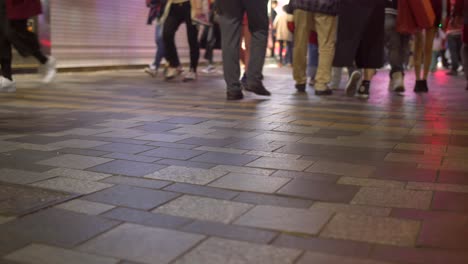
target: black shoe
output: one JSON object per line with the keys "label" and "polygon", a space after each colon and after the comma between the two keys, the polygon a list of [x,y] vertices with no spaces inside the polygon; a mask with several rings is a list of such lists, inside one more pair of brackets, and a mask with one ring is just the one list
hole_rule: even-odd
{"label": "black shoe", "polygon": [[315,95],[318,96],[328,96],[333,94],[333,91],[331,89],[328,89],[324,90],[315,90]]}
{"label": "black shoe", "polygon": [[428,92],[428,89],[427,80],[417,80],[415,85],[414,92],[419,93],[424,92]]}
{"label": "black shoe", "polygon": [[296,88],[298,92],[305,92],[306,90],[306,84],[296,84],[295,87]]}
{"label": "black shoe", "polygon": [[228,91],[226,94],[226,100],[233,101],[237,100],[241,100],[244,99],[244,95],[241,90],[237,91],[233,91],[235,92]]}
{"label": "black shoe", "polygon": [[467,83],[466,90],[468,90],[468,85]]}
{"label": "black shoe", "polygon": [[363,99],[368,99],[370,94],[370,82],[368,81],[363,81],[357,91],[356,97]]}
{"label": "black shoe", "polygon": [[257,85],[247,85],[245,88],[246,91],[252,92],[258,95],[269,96],[272,94],[262,85],[264,84],[259,84]]}

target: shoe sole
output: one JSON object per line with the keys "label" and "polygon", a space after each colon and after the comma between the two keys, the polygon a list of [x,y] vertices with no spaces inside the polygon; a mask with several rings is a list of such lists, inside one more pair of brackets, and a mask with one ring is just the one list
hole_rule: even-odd
{"label": "shoe sole", "polygon": [[145,70],[145,74],[146,73],[152,77],[154,78],[157,77],[157,73],[154,73],[149,70]]}
{"label": "shoe sole", "polygon": [[362,74],[358,72],[353,72],[350,78],[347,83],[345,91],[347,96],[351,97],[355,95],[357,89],[357,85],[362,76]]}

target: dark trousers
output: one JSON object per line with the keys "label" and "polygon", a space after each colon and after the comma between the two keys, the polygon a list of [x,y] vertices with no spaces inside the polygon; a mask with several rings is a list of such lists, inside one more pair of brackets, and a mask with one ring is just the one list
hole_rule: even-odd
{"label": "dark trousers", "polygon": [[409,55],[409,47],[410,35],[405,35],[397,32],[396,28],[396,24],[397,16],[390,14],[386,14],[385,19],[385,39],[386,47],[388,51],[388,58],[391,68],[390,76],[396,72],[400,72],[404,73],[404,63]]}
{"label": "dark trousers", "polygon": [[191,7],[190,2],[186,2],[181,4],[172,4],[167,18],[164,24],[163,36],[166,54],[166,59],[169,63],[170,67],[176,67],[180,66],[180,62],[177,50],[175,43],[175,35],[179,27],[183,23],[185,23],[187,28],[187,36],[189,44],[190,50],[190,68],[196,71],[198,65],[200,54],[198,39],[198,28],[192,24],[191,13]]}
{"label": "dark trousers", "polygon": [[468,81],[468,44],[464,43],[466,44],[463,44],[462,52],[463,58],[462,57],[463,61],[465,75],[465,77]]}
{"label": "dark trousers", "polygon": [[462,36],[461,34],[457,34],[451,35],[453,34],[449,35],[448,34],[447,40],[450,53],[451,61],[451,65],[452,71],[457,71],[460,65],[461,61],[461,56],[460,52],[462,48],[463,43],[462,40]]}
{"label": "dark trousers", "polygon": [[250,52],[251,55],[248,63],[247,78],[248,85],[256,85],[261,84],[263,65],[264,65],[268,39],[268,31],[269,23],[267,11],[268,0],[218,0],[218,7],[221,15],[220,22],[222,37],[223,65],[224,73],[224,77],[229,91],[240,91],[240,65],[239,61],[240,53],[240,47],[242,24],[244,13],[247,13],[249,29],[252,35],[251,39]]}

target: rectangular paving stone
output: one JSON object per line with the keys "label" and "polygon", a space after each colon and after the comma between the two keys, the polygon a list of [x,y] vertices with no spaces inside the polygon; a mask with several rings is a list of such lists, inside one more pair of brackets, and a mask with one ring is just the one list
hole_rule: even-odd
{"label": "rectangular paving stone", "polygon": [[79,180],[65,177],[57,177],[32,184],[32,186],[56,190],[64,191],[79,194],[87,194],[99,191],[113,186],[112,184],[102,183],[83,180]]}
{"label": "rectangular paving stone", "polygon": [[34,144],[40,144],[42,145],[49,144],[66,140],[70,139],[70,137],[69,136],[57,137],[52,137],[36,135],[31,135],[27,136],[9,139],[8,141],[13,142],[27,143]]}
{"label": "rectangular paving stone", "polygon": [[41,211],[18,219],[0,226],[0,233],[10,240],[23,239],[35,243],[45,243],[49,245],[71,248],[91,238],[116,226],[118,222],[78,213],[53,208]]}
{"label": "rectangular paving stone", "polygon": [[314,161],[296,160],[277,158],[262,157],[246,165],[247,166],[253,167],[257,167],[273,169],[288,170],[303,171],[314,163]]}
{"label": "rectangular paving stone", "polygon": [[133,127],[133,129],[143,130],[144,131],[154,133],[164,132],[178,128],[180,127],[176,125],[167,124],[163,123],[148,123],[140,126]]}
{"label": "rectangular paving stone", "polygon": [[148,143],[147,145],[151,146],[162,147],[170,148],[185,149],[192,149],[197,147],[198,145],[183,144],[179,143],[161,142],[153,142],[155,141]]}
{"label": "rectangular paving stone", "polygon": [[418,221],[408,220],[402,220],[384,217],[378,217],[359,215],[351,215],[338,213],[333,218],[325,227],[319,236],[330,238],[352,240],[372,243],[411,247],[415,245],[420,227],[420,223]]}
{"label": "rectangular paving stone", "polygon": [[85,243],[78,248],[81,251],[133,261],[150,264],[155,263],[167,264],[183,253],[188,250],[204,238],[204,236],[200,235],[185,233],[177,231],[143,226],[132,224],[124,224],[116,228]]}
{"label": "rectangular paving stone", "polygon": [[172,118],[161,120],[161,123],[180,124],[188,124],[193,125],[201,123],[207,121],[209,121],[209,119],[196,117],[174,117]]}
{"label": "rectangular paving stone", "polygon": [[415,191],[411,190],[391,189],[364,187],[359,191],[351,202],[353,204],[370,205],[387,207],[406,208],[425,209],[429,209],[432,199],[432,192],[428,191]]}
{"label": "rectangular paving stone", "polygon": [[375,259],[389,261],[397,263],[406,263],[425,264],[439,264],[450,263],[463,264],[468,262],[468,254],[463,251],[459,251],[438,249],[416,248],[411,248],[391,246],[377,245],[371,254],[371,257]]}
{"label": "rectangular paving stone", "polygon": [[247,152],[247,150],[243,150],[231,148],[215,147],[202,146],[200,147],[195,148],[195,150],[204,151],[219,152],[235,154],[243,154]]}
{"label": "rectangular paving stone", "polygon": [[[215,138],[204,138],[199,135],[198,137],[194,137],[188,138],[178,142],[177,143],[194,145],[210,147],[227,147],[225,146],[236,142],[240,140],[239,139],[233,138],[223,138],[219,139]],[[237,148],[232,148],[235,149],[239,149]],[[247,150],[244,151],[247,152]]]}
{"label": "rectangular paving stone", "polygon": [[435,183],[410,182],[409,182],[406,187],[407,189],[416,190],[438,191],[452,192],[467,193],[468,193],[468,185],[449,184]]}
{"label": "rectangular paving stone", "polygon": [[252,150],[250,151],[245,154],[250,155],[251,155],[267,157],[273,158],[290,159],[295,160],[300,158],[301,157],[300,155],[288,154],[272,152],[268,152]]}
{"label": "rectangular paving stone", "polygon": [[339,179],[338,175],[329,174],[317,173],[304,172],[296,171],[291,171],[279,170],[272,174],[272,176],[277,177],[292,178],[305,180],[309,180],[327,182],[334,183]]}
{"label": "rectangular paving stone", "polygon": [[118,259],[98,256],[79,252],[66,249],[44,245],[37,244],[33,244],[12,253],[4,257],[8,260],[17,261],[23,263],[34,263],[61,264],[65,263],[70,264],[80,264],[84,263],[91,264],[116,264],[120,261]]}
{"label": "rectangular paving stone", "polygon": [[437,170],[413,168],[400,167],[392,166],[388,167],[385,166],[381,167],[377,167],[376,171],[372,175],[372,177],[385,179],[392,180],[407,181],[430,182],[434,182],[437,177]]}
{"label": "rectangular paving stone", "polygon": [[162,159],[157,157],[153,157],[138,155],[129,154],[121,153],[112,153],[103,156],[104,158],[108,158],[122,160],[134,161],[139,162],[152,163],[156,161],[160,160]]}
{"label": "rectangular paving stone", "polygon": [[286,234],[282,234],[271,244],[280,247],[292,248],[311,251],[317,252],[321,252],[330,254],[343,256],[362,257],[367,257],[372,249],[372,245],[368,243],[346,240],[342,240],[323,238],[313,237],[295,236]]}
{"label": "rectangular paving stone", "polygon": [[176,142],[181,141],[190,137],[191,136],[185,135],[166,134],[160,133],[151,133],[153,134],[148,134],[144,136],[140,136],[135,138],[135,139],[140,140],[154,141],[158,141],[172,143]]}
{"label": "rectangular paving stone", "polygon": [[258,156],[247,155],[235,154],[226,153],[212,152],[206,152],[206,153],[191,159],[191,161],[201,162],[205,162],[215,164],[227,165],[242,166],[258,158]]}
{"label": "rectangular paving stone", "polygon": [[246,174],[230,173],[222,177],[209,184],[209,186],[214,187],[243,191],[247,191],[263,193],[273,193],[286,184],[290,179],[276,177],[262,176],[252,175]]}
{"label": "rectangular paving stone", "polygon": [[145,188],[156,189],[160,189],[167,186],[171,184],[170,182],[157,180],[139,178],[133,177],[114,176],[103,180],[101,182],[113,184],[127,185]]}
{"label": "rectangular paving stone", "polygon": [[252,204],[259,205],[267,205],[284,207],[299,208],[308,208],[312,205],[313,201],[309,200],[284,197],[276,195],[261,194],[257,193],[242,192],[232,201],[234,201]]}
{"label": "rectangular paving stone", "polygon": [[468,179],[467,174],[466,172],[452,171],[441,170],[438,177],[437,182],[449,184],[459,184],[468,185]]}
{"label": "rectangular paving stone", "polygon": [[65,154],[49,159],[38,162],[38,164],[44,165],[64,168],[79,169],[83,170],[89,168],[105,163],[112,161],[112,159],[103,158],[95,157],[91,157],[79,155],[69,154]]}
{"label": "rectangular paving stone", "polygon": [[120,160],[115,160],[104,164],[90,168],[88,169],[91,171],[112,174],[130,176],[137,177],[141,177],[145,175],[149,174],[161,169],[165,168],[165,166],[156,164],[130,161]]}
{"label": "rectangular paving stone", "polygon": [[267,141],[265,140],[261,140],[247,139],[249,140],[244,140],[225,146],[228,147],[240,149],[253,150],[261,151],[272,152],[284,146],[286,144],[284,143]]}
{"label": "rectangular paving stone", "polygon": [[406,183],[405,182],[389,180],[381,180],[377,179],[365,178],[350,177],[344,176],[339,179],[337,183],[339,184],[352,185],[367,187],[388,188],[397,188],[401,189],[405,188]]}
{"label": "rectangular paving stone", "polygon": [[379,207],[364,206],[344,204],[334,203],[316,202],[309,208],[314,209],[322,209],[327,210],[338,213],[349,214],[376,216],[389,216],[391,212],[391,208]]}
{"label": "rectangular paving stone", "polygon": [[234,224],[265,229],[270,229],[285,232],[289,232],[314,235],[319,233],[321,229],[328,221],[332,217],[332,213],[324,210],[308,210],[302,209],[267,206],[257,206],[240,217]]}
{"label": "rectangular paving stone", "polygon": [[63,148],[56,152],[59,154],[70,154],[86,156],[99,157],[103,156],[104,155],[109,154],[109,152],[101,151],[90,149],[69,148],[68,148]]}
{"label": "rectangular paving stone", "polygon": [[214,167],[213,166],[212,170],[218,170],[223,171],[236,173],[251,174],[255,175],[268,176],[274,173],[275,171],[276,170],[262,169],[237,166],[223,165],[218,165]]}
{"label": "rectangular paving stone", "polygon": [[119,207],[103,214],[102,216],[111,219],[119,221],[127,222],[153,227],[157,227],[171,229],[176,229],[185,225],[193,221],[192,219],[174,216],[155,213],[150,213],[150,212],[132,209]]}
{"label": "rectangular paving stone", "polygon": [[193,168],[208,169],[210,169],[216,166],[216,164],[207,163],[203,162],[198,162],[181,160],[167,159],[164,159],[157,161],[154,163],[158,164],[170,166],[176,166]]}
{"label": "rectangular paving stone", "polygon": [[61,209],[90,215],[98,215],[102,213],[110,210],[114,208],[115,206],[99,203],[76,199],[65,203],[60,204],[54,207]]}
{"label": "rectangular paving stone", "polygon": [[133,144],[117,143],[113,143],[109,144],[103,145],[96,147],[92,149],[109,152],[113,152],[129,154],[134,154],[147,151],[148,151],[155,148],[153,147]]}
{"label": "rectangular paving stone", "polygon": [[334,162],[319,161],[306,170],[309,172],[323,173],[354,177],[368,177],[374,172],[375,168],[371,166],[351,164],[349,163],[342,163]]}
{"label": "rectangular paving stone", "polygon": [[277,236],[277,233],[269,231],[267,231],[251,228],[236,226],[213,222],[196,221],[181,228],[181,231],[184,231],[192,233],[197,233],[209,236],[213,236],[236,240],[252,242],[262,244],[267,244],[271,241]]}
{"label": "rectangular paving stone", "polygon": [[390,262],[386,262],[368,259],[360,258],[352,258],[325,254],[313,252],[306,252],[306,254],[302,257],[300,259],[297,263],[298,264],[320,263],[323,264],[333,264],[337,263],[344,264],[391,264]]}
{"label": "rectangular paving stone", "polygon": [[123,206],[132,208],[148,210],[156,207],[169,201],[174,199],[180,195],[171,192],[161,191],[131,186],[124,185],[120,185],[86,196],[82,198],[89,201],[97,202],[119,206]]}
{"label": "rectangular paving stone", "polygon": [[169,148],[159,147],[159,148],[152,150],[140,153],[140,155],[147,156],[157,157],[161,158],[174,159],[187,160],[194,157],[198,156],[204,153],[206,151],[192,150],[179,149]]}
{"label": "rectangular paving stone", "polygon": [[219,264],[219,261],[223,260],[227,260],[231,263],[255,264],[259,263],[280,264],[292,264],[296,258],[300,255],[301,251],[290,249],[279,248],[267,245],[261,245],[248,242],[244,242],[224,239],[220,238],[210,238],[181,258],[177,260],[174,264]]}
{"label": "rectangular paving stone", "polygon": [[53,176],[48,175],[40,173],[20,170],[10,169],[0,169],[0,181],[3,182],[19,184],[29,184],[35,182],[44,180],[53,177]]}
{"label": "rectangular paving stone", "polygon": [[309,180],[304,180],[294,179],[278,191],[276,192],[279,194],[315,200],[319,201],[347,203],[351,201],[357,192],[358,192],[359,188],[355,186],[345,185],[340,185],[336,184],[317,181]]}
{"label": "rectangular paving stone", "polygon": [[151,174],[146,175],[145,178],[164,180],[195,184],[204,185],[226,174],[227,173],[223,171],[209,170],[196,168],[192,168],[176,166],[170,166],[160,170]]}
{"label": "rectangular paving stone", "polygon": [[178,216],[192,218],[200,220],[219,222],[227,224],[229,223],[244,213],[252,207],[252,205],[241,203],[194,196],[185,195],[169,203],[163,205],[153,211],[153,212]]}
{"label": "rectangular paving stone", "polygon": [[450,211],[461,212],[465,213],[468,212],[468,194],[464,193],[442,192],[438,191],[434,193],[434,200],[433,198],[431,209],[435,210]]}
{"label": "rectangular paving stone", "polygon": [[89,140],[77,139],[72,139],[68,140],[52,143],[49,145],[65,148],[75,148],[82,149],[80,148],[86,149],[108,144],[108,142],[98,141]]}
{"label": "rectangular paving stone", "polygon": [[71,169],[63,168],[55,168],[44,173],[44,175],[48,175],[53,177],[57,176],[61,176],[80,180],[91,181],[98,181],[107,178],[111,176],[110,174],[98,173],[88,171]]}
{"label": "rectangular paving stone", "polygon": [[240,193],[234,191],[226,190],[210,187],[196,185],[181,183],[175,183],[165,188],[164,190],[169,191],[200,196],[218,199],[230,200],[238,195]]}
{"label": "rectangular paving stone", "polygon": [[[110,132],[108,132],[100,134],[96,134],[96,136],[100,137],[119,138],[134,138],[142,140],[146,140],[144,139],[140,139],[149,133],[146,132],[133,129],[115,129]],[[140,137],[140,138],[136,138],[139,137]]]}

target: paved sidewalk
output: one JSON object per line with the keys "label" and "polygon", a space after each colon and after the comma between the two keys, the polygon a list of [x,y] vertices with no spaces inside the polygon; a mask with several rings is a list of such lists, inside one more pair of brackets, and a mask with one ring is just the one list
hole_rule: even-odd
{"label": "paved sidewalk", "polygon": [[[42,86],[31,75],[18,78],[18,94],[0,94],[0,263],[41,263],[54,264],[95,263],[248,264],[385,264],[468,264],[468,96],[463,78],[450,78],[440,71],[430,78],[430,94],[415,95],[411,88],[403,95],[394,95],[387,91],[388,72],[381,72],[374,81],[369,102],[346,97],[342,90],[327,98],[314,97],[312,89],[308,94],[296,94],[288,68],[272,68],[265,71],[265,85],[274,93],[270,99],[249,94],[241,102],[226,102],[222,76],[203,76],[195,83],[165,82],[134,71],[64,74],[53,85]],[[409,75],[407,84],[414,82]]]}

